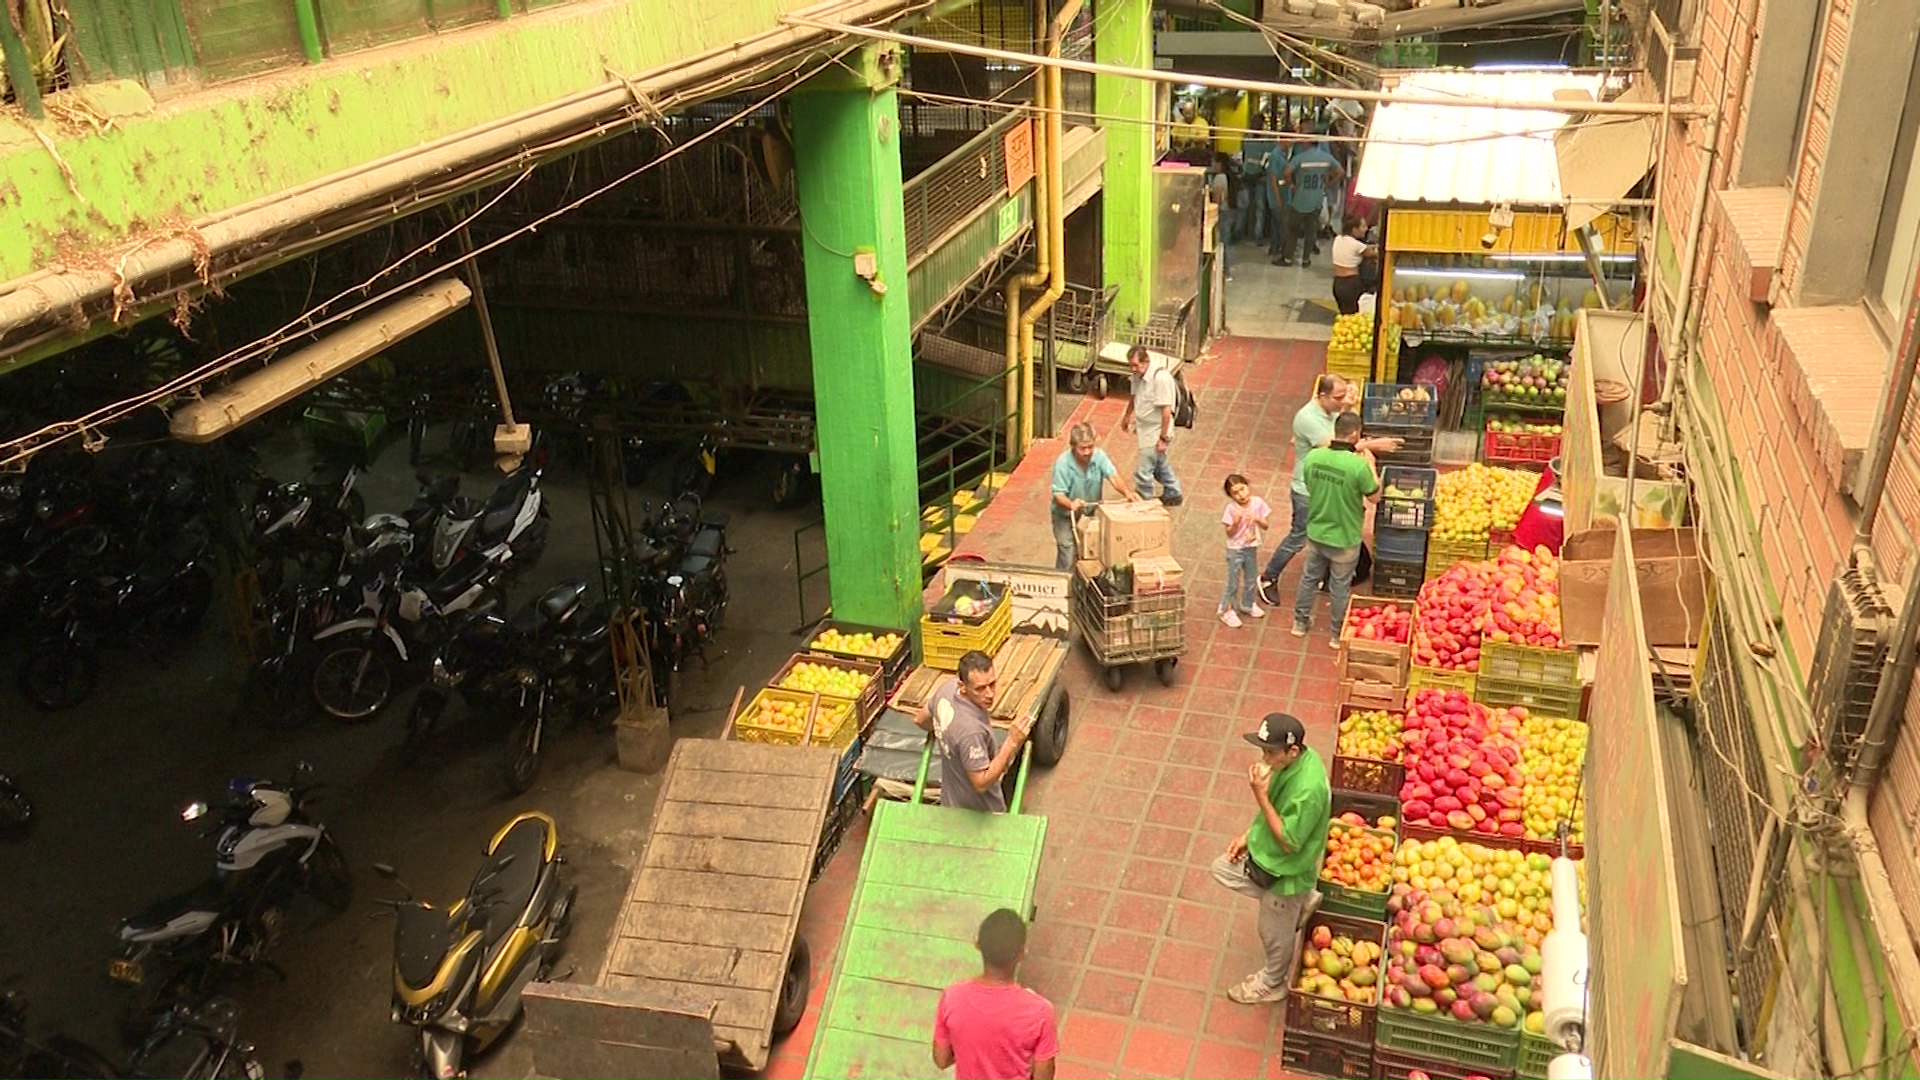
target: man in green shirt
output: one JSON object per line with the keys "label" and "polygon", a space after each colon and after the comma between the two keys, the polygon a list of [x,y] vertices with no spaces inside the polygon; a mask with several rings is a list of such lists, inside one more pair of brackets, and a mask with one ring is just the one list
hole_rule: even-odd
{"label": "man in green shirt", "polygon": [[1293,715],[1270,712],[1245,739],[1261,749],[1261,760],[1248,767],[1248,782],[1259,811],[1243,835],[1236,837],[1210,867],[1213,878],[1225,888],[1260,901],[1257,929],[1266,958],[1265,966],[1229,989],[1228,996],[1237,1003],[1250,1004],[1283,1001],[1286,996],[1299,926],[1318,905],[1317,879],[1324,857],[1330,813],[1330,790],[1324,762],[1306,743],[1304,724]]}
{"label": "man in green shirt", "polygon": [[1296,591],[1292,635],[1303,638],[1308,632],[1316,593],[1323,582],[1328,584],[1332,602],[1331,645],[1335,650],[1348,605],[1352,580],[1359,560],[1367,500],[1381,489],[1372,451],[1360,447],[1361,417],[1343,412],[1335,420],[1332,442],[1310,452],[1299,467],[1308,487],[1307,560]]}

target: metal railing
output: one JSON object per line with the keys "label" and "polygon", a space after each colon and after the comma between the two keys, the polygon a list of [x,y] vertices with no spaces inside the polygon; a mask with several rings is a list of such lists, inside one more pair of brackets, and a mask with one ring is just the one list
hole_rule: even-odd
{"label": "metal railing", "polygon": [[955,229],[997,199],[1006,189],[1004,138],[1007,131],[1027,118],[1024,113],[1011,113],[985,129],[936,164],[903,184],[906,247],[909,264],[932,250]]}

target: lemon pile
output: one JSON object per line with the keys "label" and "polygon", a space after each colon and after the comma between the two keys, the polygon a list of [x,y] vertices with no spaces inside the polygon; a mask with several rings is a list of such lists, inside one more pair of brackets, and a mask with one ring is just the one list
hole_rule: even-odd
{"label": "lemon pile", "polygon": [[[797,737],[804,731],[810,703],[777,699],[762,702],[757,712],[747,719],[747,725],[785,733]],[[832,736],[849,713],[851,705],[843,703],[835,705],[823,705],[814,716],[811,736],[815,740],[823,740]]]}
{"label": "lemon pile", "polygon": [[1328,346],[1329,350],[1353,352],[1371,350],[1373,343],[1373,320],[1371,315],[1363,313],[1336,316]]}
{"label": "lemon pile", "polygon": [[835,653],[883,659],[892,655],[903,641],[901,635],[893,633],[877,635],[865,632],[846,634],[829,627],[815,638],[809,647]]}
{"label": "lemon pile", "polygon": [[871,683],[872,677],[865,673],[814,662],[801,662],[794,665],[777,686],[782,689],[840,698],[857,698]]}

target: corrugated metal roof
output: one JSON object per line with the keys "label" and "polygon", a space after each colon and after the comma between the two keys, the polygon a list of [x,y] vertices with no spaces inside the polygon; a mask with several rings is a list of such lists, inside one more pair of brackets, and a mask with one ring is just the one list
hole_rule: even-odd
{"label": "corrugated metal roof", "polygon": [[[1567,114],[1522,108],[1461,108],[1388,102],[1376,107],[1357,177],[1359,194],[1374,199],[1474,204],[1556,205],[1564,200],[1553,135],[1570,120]],[[1575,90],[1598,95],[1603,77],[1552,71],[1435,70],[1408,74],[1395,86],[1395,93],[1426,96],[1440,94],[1508,101],[1551,101],[1556,91]]]}

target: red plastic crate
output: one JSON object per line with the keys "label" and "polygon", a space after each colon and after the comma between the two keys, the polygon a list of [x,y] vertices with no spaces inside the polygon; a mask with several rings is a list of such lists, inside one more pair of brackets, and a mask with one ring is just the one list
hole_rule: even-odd
{"label": "red plastic crate", "polygon": [[1562,439],[1559,435],[1505,433],[1486,431],[1482,459],[1486,464],[1545,464],[1560,454]]}

